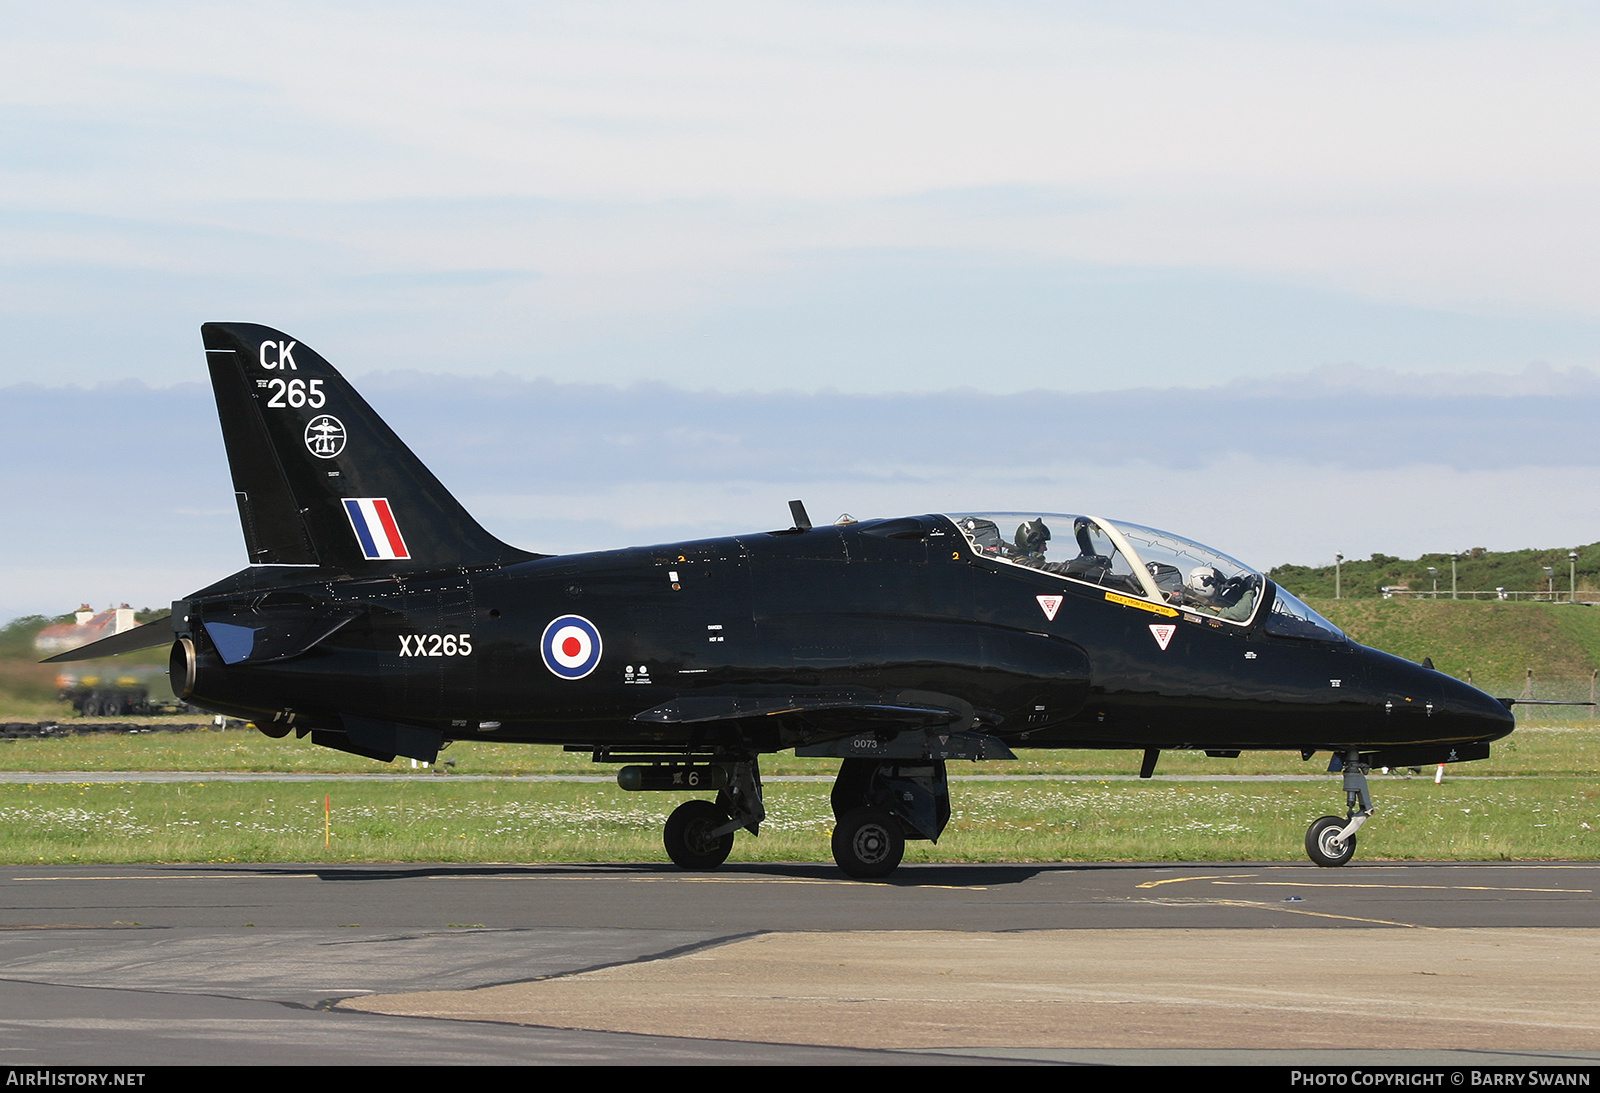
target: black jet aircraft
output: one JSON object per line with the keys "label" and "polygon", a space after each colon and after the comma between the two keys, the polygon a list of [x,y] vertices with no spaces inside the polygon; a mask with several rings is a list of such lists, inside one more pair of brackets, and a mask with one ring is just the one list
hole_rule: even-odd
{"label": "black jet aircraft", "polygon": [[898,866],[907,839],[938,839],[950,815],[946,770],[950,760],[1007,760],[1021,747],[1142,750],[1141,776],[1149,777],[1162,750],[1329,752],[1344,778],[1348,814],[1315,820],[1305,838],[1310,858],[1328,866],[1346,863],[1372,810],[1368,769],[1482,758],[1514,725],[1507,704],[1432,669],[1360,645],[1261,573],[1215,550],[1166,532],[1100,516],[989,512],[915,515],[813,526],[800,502],[791,502],[793,526],[767,532],[570,556],[547,556],[513,548],[484,531],[332,366],[304,345],[266,326],[214,322],[201,328],[250,566],[177,602],[166,619],[53,659],[79,659],[169,643],[172,688],[194,706],[381,761],[405,755],[428,763],[456,739],[557,744],[617,764],[624,789],[704,792],[675,809],[664,828],[667,855],[685,869],[717,868],[741,827],[754,835],[765,817],[758,757],[783,750],[841,762],[832,791],[834,859],[848,875],[880,878]]}

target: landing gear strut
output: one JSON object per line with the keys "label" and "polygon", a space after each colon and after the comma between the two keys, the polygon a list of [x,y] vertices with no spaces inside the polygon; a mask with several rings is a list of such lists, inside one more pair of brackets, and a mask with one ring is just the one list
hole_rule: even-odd
{"label": "landing gear strut", "polygon": [[[1313,821],[1307,832],[1305,844],[1309,858],[1319,866],[1330,867],[1342,866],[1353,857],[1356,845],[1356,833],[1373,814],[1374,808],[1366,777],[1370,765],[1363,762],[1359,752],[1350,749],[1342,758],[1343,782],[1347,800],[1347,817],[1326,816]],[[1335,756],[1335,764],[1341,759]]]}

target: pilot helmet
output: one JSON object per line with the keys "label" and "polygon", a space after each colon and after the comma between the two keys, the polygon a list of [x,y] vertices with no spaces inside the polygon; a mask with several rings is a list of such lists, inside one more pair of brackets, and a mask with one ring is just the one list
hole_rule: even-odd
{"label": "pilot helmet", "polygon": [[1221,586],[1222,576],[1219,570],[1212,566],[1206,565],[1194,568],[1189,575],[1187,583],[1190,590],[1198,595],[1209,599],[1217,596]]}
{"label": "pilot helmet", "polygon": [[1015,538],[1016,547],[1027,553],[1041,554],[1045,552],[1047,544],[1052,536],[1042,519],[1032,519],[1019,526]]}

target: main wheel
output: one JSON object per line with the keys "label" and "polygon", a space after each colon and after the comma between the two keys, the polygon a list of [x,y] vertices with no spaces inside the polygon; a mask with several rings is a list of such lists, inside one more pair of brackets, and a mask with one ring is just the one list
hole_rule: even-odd
{"label": "main wheel", "polygon": [[832,850],[836,863],[849,876],[862,879],[881,878],[891,873],[901,863],[905,843],[903,829],[895,817],[883,809],[866,805],[846,813],[837,823],[832,838]]}
{"label": "main wheel", "polygon": [[711,870],[720,866],[730,854],[735,835],[731,832],[718,836],[711,833],[729,821],[727,813],[713,801],[691,800],[677,807],[668,818],[664,830],[664,845],[670,859],[681,868],[688,870]]}
{"label": "main wheel", "polygon": [[1356,838],[1353,834],[1349,839],[1341,839],[1338,834],[1349,822],[1345,819],[1327,815],[1315,821],[1309,827],[1305,841],[1306,850],[1311,860],[1319,866],[1330,867],[1342,866],[1352,858],[1356,848]]}

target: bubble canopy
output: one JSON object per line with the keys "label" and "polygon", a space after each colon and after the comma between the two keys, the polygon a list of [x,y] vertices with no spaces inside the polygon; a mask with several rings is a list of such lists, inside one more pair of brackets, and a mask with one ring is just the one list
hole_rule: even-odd
{"label": "bubble canopy", "polygon": [[[999,512],[946,514],[963,533],[975,555],[1163,604],[1241,626],[1252,624],[1268,581],[1260,572],[1219,551],[1177,535],[1131,523],[1084,515],[1051,513]],[[1275,586],[1274,602],[1267,624],[1268,631],[1285,636],[1344,641],[1344,634],[1302,602]]]}

